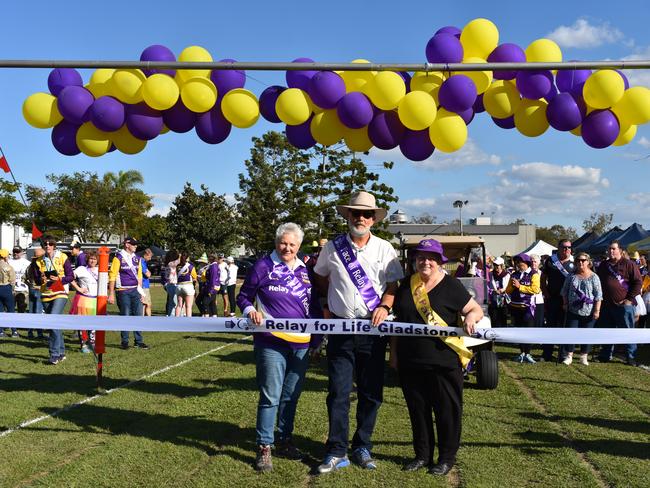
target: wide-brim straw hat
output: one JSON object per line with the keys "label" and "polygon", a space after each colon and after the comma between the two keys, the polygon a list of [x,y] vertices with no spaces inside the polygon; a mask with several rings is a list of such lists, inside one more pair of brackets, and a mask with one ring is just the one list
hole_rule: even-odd
{"label": "wide-brim straw hat", "polygon": [[344,218],[347,219],[350,210],[371,210],[375,212],[375,221],[381,221],[387,216],[387,210],[383,208],[377,207],[375,197],[369,193],[362,190],[351,195],[350,200],[348,205],[336,205],[337,212]]}

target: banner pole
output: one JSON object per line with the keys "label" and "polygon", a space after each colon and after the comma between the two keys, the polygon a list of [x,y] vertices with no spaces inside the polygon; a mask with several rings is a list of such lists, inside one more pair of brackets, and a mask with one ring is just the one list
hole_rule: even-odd
{"label": "banner pole", "polygon": [[[98,280],[97,311],[97,315],[107,315],[107,309],[108,281],[109,247],[103,246],[98,249],[98,269],[99,267]],[[96,373],[97,387],[99,391],[104,391],[103,380],[103,355],[105,352],[105,330],[96,330],[95,347],[95,353],[97,356],[97,368]]]}

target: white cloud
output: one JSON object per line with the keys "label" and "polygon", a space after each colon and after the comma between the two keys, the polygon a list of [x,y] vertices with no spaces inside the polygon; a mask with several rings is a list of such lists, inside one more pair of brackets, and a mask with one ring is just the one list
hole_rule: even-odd
{"label": "white cloud", "polygon": [[650,148],[650,140],[648,139],[644,136],[643,136],[636,142],[640,145],[645,148]]}
{"label": "white cloud", "polygon": [[153,207],[149,210],[148,215],[152,216],[157,214],[162,216],[166,216],[170,211],[172,202],[173,202],[177,195],[168,193],[152,193],[151,195],[153,202]]}
{"label": "white cloud", "polygon": [[488,154],[479,147],[474,140],[469,137],[462,148],[456,152],[452,153],[443,153],[439,151],[435,151],[431,157],[424,161],[420,162],[415,162],[414,165],[419,167],[436,170],[441,170],[456,169],[462,167],[479,165],[484,164],[499,165],[501,162],[501,157],[494,154]]}
{"label": "white cloud", "polygon": [[621,31],[611,26],[608,22],[604,22],[599,25],[591,25],[587,19],[579,18],[570,26],[561,25],[547,35],[547,37],[555,41],[560,47],[577,48],[590,48],[613,43],[622,40],[624,36]]}
{"label": "white cloud", "polygon": [[[637,69],[633,70],[623,70],[630,82],[630,86],[644,86],[650,89],[650,70],[644,69]],[[624,57],[623,60],[625,61],[646,60],[650,58],[650,46],[646,46],[645,48],[640,48],[634,54]]]}
{"label": "white cloud", "polygon": [[429,208],[433,207],[436,203],[436,198],[413,198],[398,202],[400,206],[408,207],[410,209],[418,209]]}

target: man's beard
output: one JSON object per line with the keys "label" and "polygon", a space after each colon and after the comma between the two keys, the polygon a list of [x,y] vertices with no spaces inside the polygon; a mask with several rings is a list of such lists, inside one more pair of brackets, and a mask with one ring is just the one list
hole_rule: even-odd
{"label": "man's beard", "polygon": [[357,228],[354,223],[349,223],[348,227],[351,234],[355,237],[363,237],[367,235],[370,231],[370,227],[366,227],[361,224],[359,224]]}

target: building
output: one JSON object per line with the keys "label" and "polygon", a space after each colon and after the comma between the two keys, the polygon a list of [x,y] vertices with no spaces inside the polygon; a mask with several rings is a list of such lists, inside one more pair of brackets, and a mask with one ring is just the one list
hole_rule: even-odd
{"label": "building", "polygon": [[7,223],[2,223],[0,226],[0,247],[11,251],[17,245],[25,249],[31,244],[32,240],[31,233],[26,233],[21,226]]}

